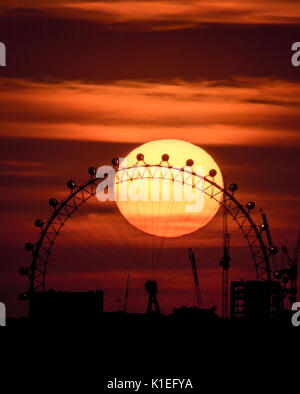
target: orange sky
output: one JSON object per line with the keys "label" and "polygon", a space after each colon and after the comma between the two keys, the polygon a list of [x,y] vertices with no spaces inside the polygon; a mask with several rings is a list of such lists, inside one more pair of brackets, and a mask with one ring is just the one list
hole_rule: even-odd
{"label": "orange sky", "polygon": [[4,88],[0,93],[0,136],[62,139],[91,140],[113,142],[142,142],[160,138],[181,138],[183,129],[189,136],[188,140],[194,143],[209,145],[227,144],[234,145],[289,145],[293,140],[293,145],[300,143],[298,130],[300,97],[300,84],[268,78],[255,79],[247,78],[238,78],[232,82],[233,86],[221,82],[211,81],[188,82],[177,80],[167,82],[119,81],[107,84],[90,84],[74,81],[46,83],[42,82],[33,82],[17,79],[1,79]]}
{"label": "orange sky", "polygon": [[[107,1],[99,2],[58,0],[34,1],[0,1],[0,40],[7,46],[7,67],[0,67],[0,180],[0,215],[2,224],[1,253],[0,299],[7,301],[9,314],[18,315],[26,311],[15,296],[26,288],[25,280],[16,274],[20,266],[30,262],[23,248],[24,242],[37,240],[37,231],[32,224],[37,217],[47,218],[50,212],[47,202],[53,196],[61,200],[67,192],[65,184],[70,177],[81,183],[87,178],[87,167],[109,163],[113,156],[123,156],[140,144],[158,138],[181,138],[205,148],[215,159],[230,182],[235,180],[239,185],[238,199],[244,202],[253,200],[267,211],[275,241],[280,247],[287,239],[289,248],[293,250],[299,218],[299,178],[300,70],[291,66],[291,44],[299,39],[300,4],[293,1]],[[80,225],[89,226],[90,220],[77,221],[73,235],[67,231],[56,257],[66,260],[65,265],[57,265],[51,274],[53,286],[70,286],[74,283],[81,288],[95,285],[99,276],[94,259],[83,264],[71,247]],[[214,229],[220,230],[220,219],[201,238],[205,251],[201,259],[203,284],[208,294],[218,298],[219,279],[217,267],[219,256],[219,249],[214,252],[213,244],[221,245],[221,241],[214,238]],[[247,276],[249,271],[243,264],[245,257],[240,240],[236,238],[233,253],[236,259],[235,277]],[[99,225],[92,241],[109,257],[104,232]],[[182,267],[178,261],[167,274],[177,277]],[[96,230],[88,227],[83,238],[87,243],[92,242],[88,232]],[[125,272],[116,261],[110,272]],[[186,288],[186,279],[175,286]],[[116,220],[116,213],[109,212],[110,220]],[[261,221],[257,211],[256,220]],[[129,243],[131,238],[123,237]]]}
{"label": "orange sky", "polygon": [[160,29],[169,28],[176,29],[196,26],[200,24],[209,23],[233,23],[264,24],[299,23],[300,5],[293,1],[276,0],[274,1],[263,1],[255,0],[242,2],[237,0],[209,1],[182,1],[178,0],[172,1],[118,1],[46,0],[39,1],[33,0],[11,0],[8,5],[4,0],[0,2],[3,6],[4,10],[19,8],[21,9],[40,10],[54,16],[62,16],[68,18],[85,18],[91,20],[95,20],[105,24],[129,22],[129,23],[149,21],[153,23],[152,29],[157,29],[157,23],[160,23]]}

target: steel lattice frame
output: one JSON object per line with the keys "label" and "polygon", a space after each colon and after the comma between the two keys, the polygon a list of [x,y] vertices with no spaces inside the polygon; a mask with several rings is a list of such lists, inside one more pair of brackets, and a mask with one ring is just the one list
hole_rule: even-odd
{"label": "steel lattice frame", "polygon": [[[242,232],[248,244],[255,267],[257,280],[272,280],[272,272],[269,261],[269,253],[262,236],[263,231],[257,227],[250,215],[249,209],[245,207],[236,199],[231,191],[218,185],[210,175],[205,176],[201,176],[192,171],[189,171],[185,168],[175,168],[168,165],[150,165],[146,163],[142,165],[136,165],[131,167],[115,168],[116,174],[115,183],[129,182],[139,178],[158,178],[153,169],[172,169],[172,181],[186,183],[190,179],[190,186],[197,188],[206,181],[208,186],[201,189],[205,194],[219,203],[231,216]],[[75,186],[71,189],[71,193],[59,204],[54,209],[54,211],[47,223],[42,225],[40,238],[36,244],[32,247],[32,262],[27,272],[30,280],[30,285],[29,292],[33,292],[37,290],[45,290],[45,282],[49,258],[56,238],[60,231],[72,214],[91,198],[95,196],[98,183],[104,180],[92,174],[88,182],[81,186]],[[131,169],[143,169],[144,173],[136,177],[132,177]],[[167,174],[161,173],[159,177],[160,179]],[[190,178],[185,178],[188,174]],[[124,172],[126,178],[124,181]]]}

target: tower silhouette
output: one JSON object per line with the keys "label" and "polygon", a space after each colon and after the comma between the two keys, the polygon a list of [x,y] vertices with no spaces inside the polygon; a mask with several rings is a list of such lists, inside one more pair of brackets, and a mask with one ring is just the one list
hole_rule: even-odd
{"label": "tower silhouette", "polygon": [[[153,313],[153,312],[159,315],[160,314],[160,310],[158,302],[156,295],[158,291],[157,288],[157,283],[154,281],[147,281],[145,284],[145,288],[149,295],[147,310],[147,314],[149,315]],[[154,311],[153,309],[154,306]]]}

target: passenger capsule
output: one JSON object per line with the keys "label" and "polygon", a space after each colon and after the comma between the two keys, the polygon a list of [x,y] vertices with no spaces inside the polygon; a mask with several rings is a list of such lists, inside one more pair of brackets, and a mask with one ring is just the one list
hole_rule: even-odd
{"label": "passenger capsule", "polygon": [[19,294],[19,299],[22,301],[24,301],[28,299],[28,294],[24,292]]}
{"label": "passenger capsule", "polygon": [[140,154],[137,154],[136,159],[139,161],[143,161],[144,159],[144,155],[142,153],[138,153]]}
{"label": "passenger capsule", "polygon": [[94,167],[90,167],[88,171],[91,176],[94,176],[96,173],[96,168]]}
{"label": "passenger capsule", "polygon": [[28,268],[24,267],[21,267],[19,271],[20,275],[24,276],[27,275],[28,275]]}
{"label": "passenger capsule", "polygon": [[231,185],[230,183],[229,189],[232,193],[233,192],[237,190],[238,188],[237,184],[233,183]]}
{"label": "passenger capsule", "polygon": [[255,203],[253,201],[249,201],[246,206],[247,206],[248,210],[252,210],[255,206]]}
{"label": "passenger capsule", "polygon": [[116,157],[112,159],[112,163],[114,167],[118,166],[119,164],[119,158],[116,158]]}
{"label": "passenger capsule", "polygon": [[269,251],[271,255],[277,254],[278,252],[278,248],[275,246],[271,246],[273,247],[270,247]]}
{"label": "passenger capsule", "polygon": [[277,271],[276,272],[275,271],[273,275],[275,279],[280,279],[281,277],[280,273]]}
{"label": "passenger capsule", "polygon": [[268,225],[264,223],[263,222],[260,226],[260,229],[263,231],[268,230]]}
{"label": "passenger capsule", "polygon": [[56,207],[58,203],[56,199],[55,198],[51,198],[49,201],[49,205],[55,208]]}
{"label": "passenger capsule", "polygon": [[73,189],[77,186],[76,185],[75,181],[71,180],[69,181],[68,181],[67,185],[69,189],[70,187],[71,191]]}
{"label": "passenger capsule", "polygon": [[209,176],[213,178],[214,177],[217,175],[217,171],[215,169],[211,169],[209,172]]}
{"label": "passenger capsule", "polygon": [[35,226],[40,228],[43,227],[44,223],[43,220],[39,219],[38,218],[35,222]]}
{"label": "passenger capsule", "polygon": [[25,249],[28,251],[32,251],[34,247],[34,245],[32,243],[28,242],[25,244]]}

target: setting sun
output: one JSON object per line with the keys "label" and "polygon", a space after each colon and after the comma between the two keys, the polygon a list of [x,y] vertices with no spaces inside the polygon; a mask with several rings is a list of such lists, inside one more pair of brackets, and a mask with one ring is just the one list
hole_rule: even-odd
{"label": "setting sun", "polygon": [[[211,170],[215,170],[216,174],[211,179],[222,187],[223,183],[222,175],[218,166],[211,156],[202,149],[188,142],[170,139],[171,140],[159,140],[145,143],[128,154],[125,160],[120,162],[120,167],[115,180],[115,194],[118,207],[123,216],[134,226],[144,232],[161,237],[176,237],[196,231],[210,222],[217,212],[220,204],[203,191],[211,185],[204,178]],[[191,172],[198,174],[192,176]]]}

